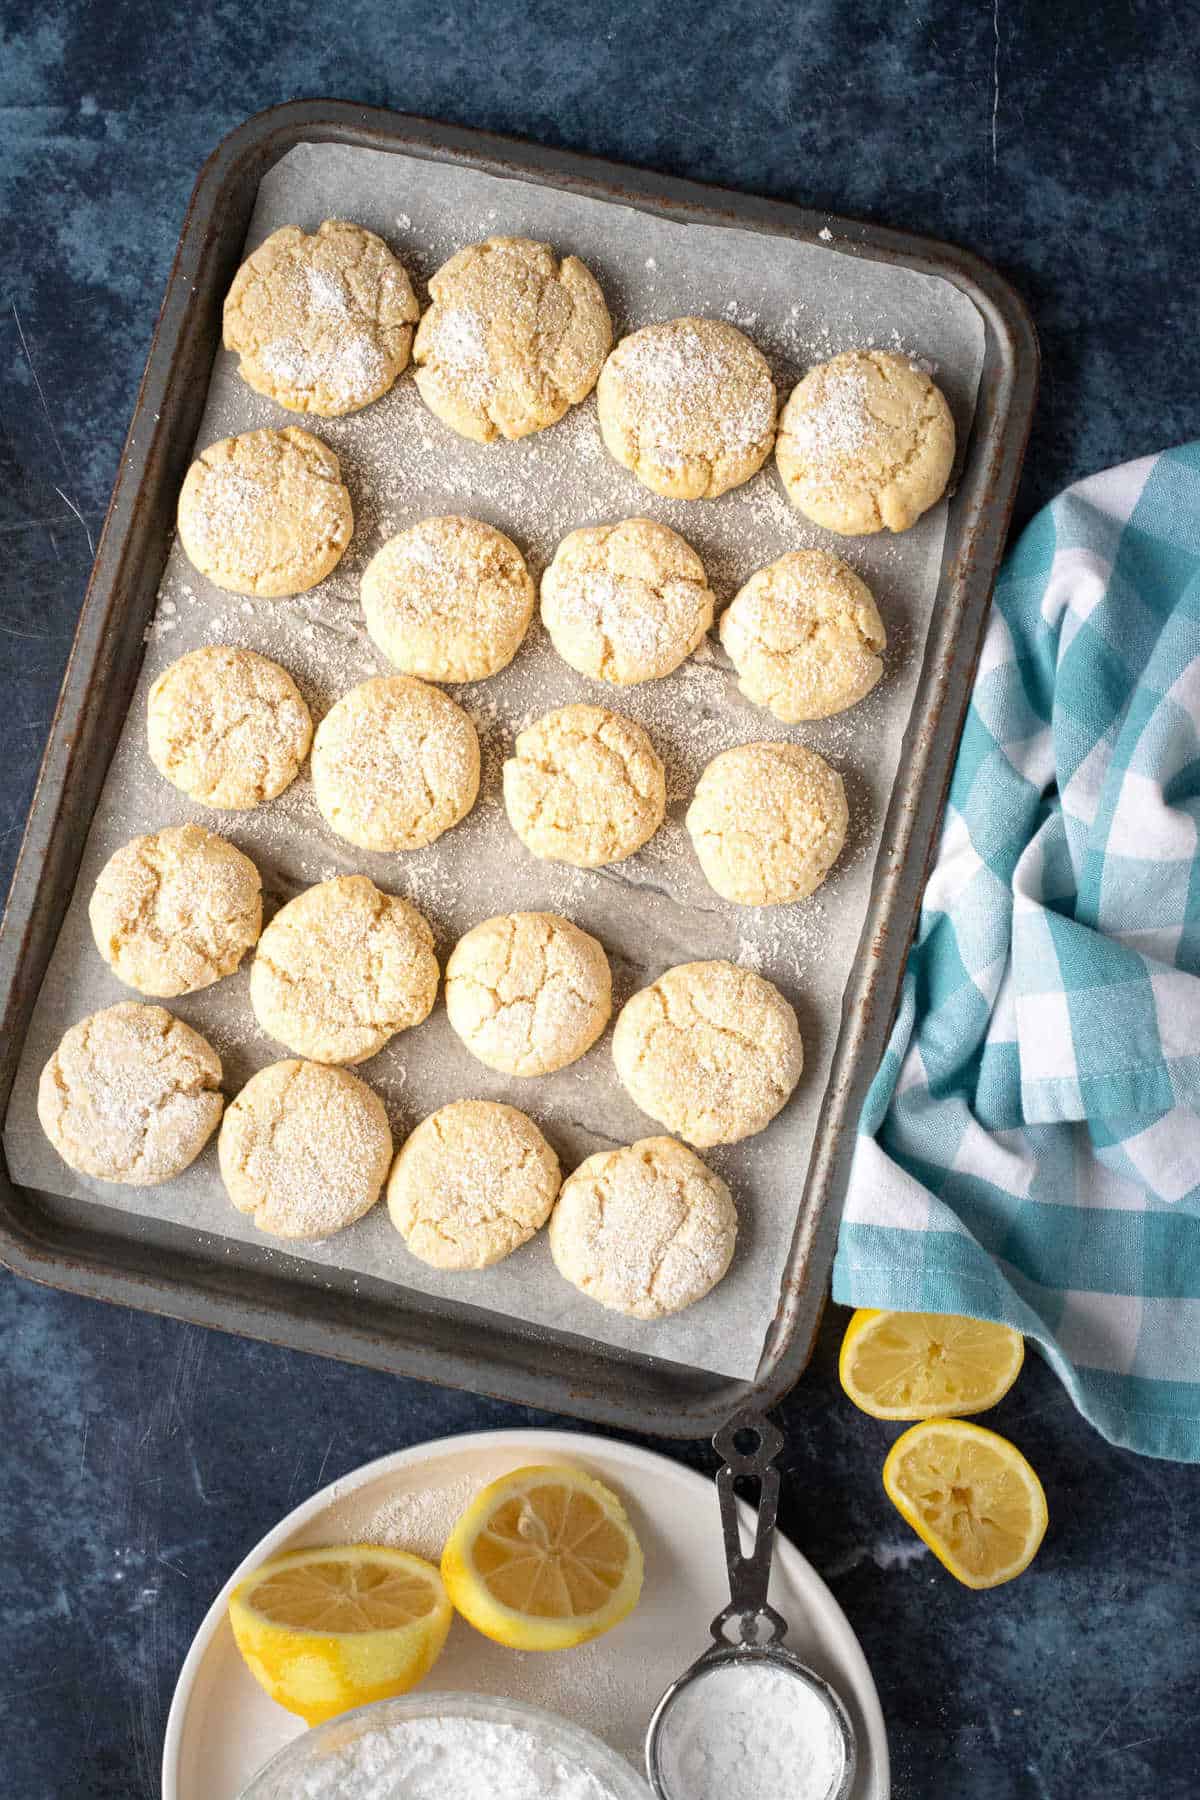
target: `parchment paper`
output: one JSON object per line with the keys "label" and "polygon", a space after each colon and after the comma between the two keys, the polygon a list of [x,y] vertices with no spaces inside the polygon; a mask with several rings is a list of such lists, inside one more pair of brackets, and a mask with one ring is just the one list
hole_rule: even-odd
{"label": "parchment paper", "polygon": [[[250,427],[304,423],[336,448],[355,500],[356,532],[343,564],[317,591],[290,601],[239,600],[214,589],[173,546],[138,688],[85,848],[78,883],[37,1004],[6,1121],[5,1143],[14,1180],[232,1239],[263,1240],[223,1194],[214,1142],[184,1175],[156,1190],[125,1189],[74,1175],[51,1150],[35,1119],[36,1077],[65,1028],[89,1012],[129,997],[94,949],[85,907],[101,865],[129,836],[197,818],[254,857],[263,875],[267,915],[310,882],[358,870],[423,907],[437,931],[441,958],[470,925],[502,910],[561,910],[604,942],[613,964],[616,1006],[675,962],[728,957],[767,974],[798,1008],[807,1064],[798,1092],[771,1127],[745,1143],[705,1153],[733,1189],[741,1220],[736,1263],[712,1296],[674,1319],[647,1325],[592,1304],[556,1273],[543,1236],[492,1271],[439,1275],[409,1255],[383,1207],[325,1244],[283,1246],[319,1267],[334,1265],[729,1376],[752,1375],[776,1302],[902,741],[921,662],[944,544],[944,505],[902,536],[837,541],[809,526],[787,505],[772,462],[752,482],[714,502],[669,502],[650,495],[602,449],[592,399],[550,430],[514,444],[469,445],[428,414],[408,373],[380,403],[341,421],[299,419],[249,390],[221,351],[196,448]],[[166,664],[204,642],[244,643],[290,668],[318,715],[356,682],[384,668],[362,628],[357,579],[384,539],[424,515],[467,511],[504,528],[524,549],[536,579],[563,534],[580,524],[640,514],[665,521],[697,546],[722,605],[751,572],[792,547],[828,542],[873,585],[889,634],[886,677],[868,700],[842,718],[788,731],[742,699],[715,638],[669,679],[618,691],[585,680],[559,661],[537,622],[512,666],[490,681],[452,690],[477,720],[485,759],[481,799],[467,821],[423,852],[390,856],[360,853],[333,836],[315,809],[307,773],[277,801],[248,815],[196,809],[151,767],[145,748],[145,693]],[[246,252],[279,226],[341,216],[367,224],[393,244],[420,283],[458,246],[493,233],[528,234],[583,256],[601,280],[620,333],[682,312],[726,316],[767,352],[784,396],[808,363],[857,344],[902,348],[927,362],[946,390],[965,442],[982,366],[984,327],[972,304],[947,282],[751,231],[667,222],[629,207],[395,154],[316,144],[295,149],[262,182]],[[672,817],[644,852],[613,868],[581,873],[532,859],[507,827],[498,775],[516,730],[548,708],[583,699],[609,704],[645,723],[668,765]],[[789,908],[739,909],[723,903],[704,883],[680,820],[704,763],[732,743],[791,735],[822,751],[845,775],[852,837],[836,870],[817,896]],[[523,1082],[487,1071],[455,1039],[440,1002],[432,1017],[358,1070],[387,1101],[397,1142],[433,1108],[467,1095],[504,1099],[532,1113],[569,1169],[593,1150],[658,1132],[617,1084],[607,1036],[583,1060],[551,1077]],[[289,1053],[260,1033],[248,1002],[248,961],[235,977],[169,1004],[220,1050],[231,1096],[256,1069]]]}

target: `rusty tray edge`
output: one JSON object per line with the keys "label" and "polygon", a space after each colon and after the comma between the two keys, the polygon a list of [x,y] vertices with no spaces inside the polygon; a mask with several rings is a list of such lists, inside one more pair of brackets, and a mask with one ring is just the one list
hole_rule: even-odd
{"label": "rusty tray edge", "polygon": [[22,1037],[77,870],[82,841],[136,680],[144,619],[131,619],[130,593],[157,586],[170,533],[153,519],[153,497],[173,499],[191,448],[219,330],[220,299],[237,259],[261,174],[298,142],[335,141],[452,160],[653,210],[812,239],[825,227],[835,231],[838,249],[940,275],[967,292],[984,319],[987,343],[969,455],[951,509],[937,623],[932,631],[904,750],[910,773],[889,806],[875,890],[846,999],[817,1142],[778,1307],[753,1382],[714,1376],[511,1321],[466,1304],[438,1301],[363,1280],[354,1296],[318,1281],[297,1261],[238,1245],[236,1258],[177,1228],[119,1229],[123,1215],[15,1188],[0,1157],[0,1261],[22,1276],[86,1295],[590,1420],[673,1436],[705,1436],[741,1405],[770,1406],[794,1384],[808,1360],[822,1311],[859,1107],[883,1051],[936,837],[1032,418],[1040,362],[1036,334],[1025,305],[999,273],[973,254],[909,233],[491,134],[343,102],[294,101],[251,117],[221,141],[200,171],[186,214],[58,701],[0,931],[0,1107],[6,1109]]}

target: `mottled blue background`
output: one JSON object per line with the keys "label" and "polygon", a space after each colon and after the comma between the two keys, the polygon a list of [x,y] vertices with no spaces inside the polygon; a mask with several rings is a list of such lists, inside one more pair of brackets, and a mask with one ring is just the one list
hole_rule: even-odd
{"label": "mottled blue background", "polygon": [[[335,95],[492,128],[943,235],[994,259],[1030,300],[1044,344],[1043,395],[1020,502],[1022,520],[1071,477],[1200,433],[1196,276],[1200,253],[1200,86],[1195,8],[1187,4],[1051,5],[1042,0],[799,0],[789,5],[493,1],[450,7],[378,0],[312,5],[97,3],[59,7],[0,3],[0,871],[7,879],[178,228],[197,168],[218,138],[252,111],[294,96]],[[434,1434],[533,1418],[511,1409],[55,1295],[0,1276],[0,1791],[16,1800],[75,1795],[138,1800],[156,1795],[164,1712],[190,1635],[227,1570],[287,1506],[364,1459]],[[789,1529],[831,1583],[864,1642],[890,1724],[898,1800],[1044,1800],[1091,1791],[1127,1800],[1194,1800],[1199,1793],[1200,1477],[1113,1451],[1081,1424],[1042,1364],[1031,1366],[995,1421],[1026,1449],[1047,1482],[1053,1526],[1034,1574],[989,1596],[971,1596],[919,1555],[882,1495],[877,1472],[892,1434],[838,1401],[833,1371],[840,1317],[829,1319],[814,1366],[788,1404]],[[671,1452],[711,1468],[703,1445]]]}

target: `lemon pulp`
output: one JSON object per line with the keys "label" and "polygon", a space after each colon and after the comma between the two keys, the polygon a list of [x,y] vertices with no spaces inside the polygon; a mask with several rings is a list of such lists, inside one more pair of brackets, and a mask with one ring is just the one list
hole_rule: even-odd
{"label": "lemon pulp", "polygon": [[987,1589],[1012,1579],[1026,1569],[1039,1549],[1049,1520],[1045,1496],[1037,1475],[1021,1452],[1004,1437],[966,1421],[952,1419],[922,1422],[903,1434],[893,1445],[884,1465],[884,1489],[902,1515],[948,1570],[970,1588]]}

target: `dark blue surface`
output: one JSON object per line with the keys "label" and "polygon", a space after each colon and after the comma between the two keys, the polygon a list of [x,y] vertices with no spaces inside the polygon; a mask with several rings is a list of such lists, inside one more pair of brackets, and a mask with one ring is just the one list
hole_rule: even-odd
{"label": "dark blue surface", "polygon": [[[3,0],[0,21],[0,877],[11,864],[178,228],[197,168],[220,135],[256,109],[299,95],[332,94],[506,131],[946,236],[998,262],[1030,301],[1044,342],[1044,390],[1019,508],[1021,520],[1072,477],[1200,433],[1200,343],[1195,314],[1200,242],[1200,89],[1193,8],[1165,3],[1073,6],[925,0],[735,6],[491,0],[451,8],[343,0],[337,7],[99,3],[56,9]],[[228,1569],[288,1505],[367,1458],[439,1433],[525,1422],[533,1415],[55,1295],[0,1276],[0,1791],[16,1800],[63,1796],[145,1800],[157,1793],[162,1730],[173,1681],[191,1633]],[[831,1583],[867,1648],[890,1724],[897,1800],[1045,1800],[1094,1791],[1122,1800],[1194,1800],[1200,1790],[1195,1684],[1200,1661],[1200,1476],[1112,1451],[1080,1422],[1042,1364],[1031,1366],[995,1421],[1025,1448],[1046,1481],[1053,1525],[1035,1573],[994,1595],[972,1596],[919,1556],[880,1491],[879,1470],[892,1431],[863,1419],[836,1396],[836,1316],[789,1407],[787,1527]],[[704,1446],[671,1451],[710,1468]]]}

